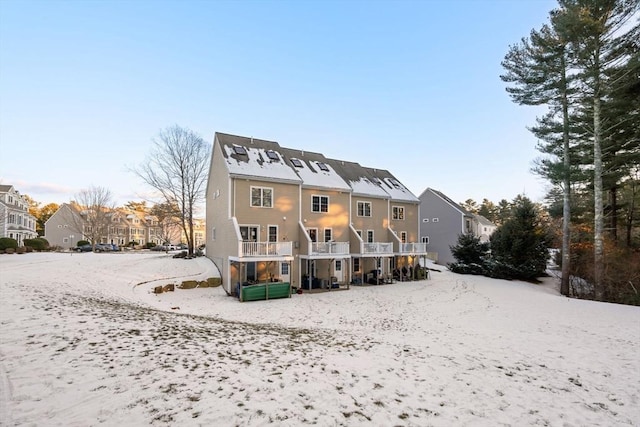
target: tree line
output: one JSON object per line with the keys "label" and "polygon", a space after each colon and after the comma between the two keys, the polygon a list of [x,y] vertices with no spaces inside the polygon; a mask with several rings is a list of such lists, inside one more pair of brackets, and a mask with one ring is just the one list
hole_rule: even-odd
{"label": "tree line", "polygon": [[533,170],[553,185],[548,197],[550,214],[561,217],[561,294],[570,295],[570,277],[579,275],[593,284],[593,299],[617,301],[629,294],[639,297],[635,286],[640,278],[638,227],[640,222],[640,51],[639,1],[635,0],[559,0],[558,7],[550,11],[547,23],[510,47],[502,63],[505,72],[501,77],[512,100],[519,105],[545,106],[547,111],[528,128],[539,139],[538,150],[542,153]]}
{"label": "tree line", "polygon": [[[195,219],[201,204],[204,200],[211,152],[211,145],[205,142],[202,137],[188,129],[175,125],[160,131],[156,137],[152,139],[152,149],[143,163],[130,170],[155,191],[156,199],[150,200],[152,207],[146,207],[146,201],[138,202],[130,201],[125,207],[130,210],[146,212],[156,218],[165,239],[169,242],[169,231],[176,225],[180,227],[186,237],[189,257],[194,254],[195,238]],[[112,192],[108,188],[97,186],[90,186],[75,195],[71,202],[75,213],[68,220],[94,244],[107,234],[108,227],[112,225],[110,215],[116,208]],[[59,205],[50,203],[40,207],[40,203],[25,195],[30,206],[29,211],[36,219],[38,234],[44,236],[44,223],[58,210]]]}

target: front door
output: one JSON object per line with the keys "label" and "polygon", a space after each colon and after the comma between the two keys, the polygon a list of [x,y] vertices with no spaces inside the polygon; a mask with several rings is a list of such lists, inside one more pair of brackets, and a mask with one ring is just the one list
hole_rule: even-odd
{"label": "front door", "polygon": [[344,278],[343,273],[343,260],[335,260],[334,263],[334,275],[339,283],[342,283]]}
{"label": "front door", "polygon": [[287,283],[291,283],[290,280],[290,264],[287,262],[282,262],[280,265],[280,280],[283,282]]}

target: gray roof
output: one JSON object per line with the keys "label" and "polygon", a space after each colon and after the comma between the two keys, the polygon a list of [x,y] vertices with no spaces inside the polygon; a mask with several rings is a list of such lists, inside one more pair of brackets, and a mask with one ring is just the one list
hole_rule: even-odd
{"label": "gray roof", "polygon": [[474,215],[474,216],[480,224],[487,226],[491,226],[495,227],[496,225],[485,217],[481,215],[477,214]]}
{"label": "gray roof", "polygon": [[443,193],[437,190],[430,188],[428,188],[424,191],[430,191],[435,194],[441,198],[453,207],[461,212],[463,215],[473,217],[473,214],[469,212]]}
{"label": "gray roof", "polygon": [[[300,184],[307,187],[325,188],[351,192],[355,195],[419,203],[418,199],[388,171],[364,167],[354,162],[326,158],[324,154],[282,147],[276,142],[249,137],[245,137],[216,132],[215,139],[219,144],[230,174],[234,176],[256,177],[260,179],[286,181]],[[297,167],[291,162],[297,159],[302,163],[302,167]],[[326,170],[321,169],[322,164],[327,165]]]}
{"label": "gray roof", "polygon": [[[350,192],[351,188],[349,185],[334,168],[325,156],[319,153],[285,148],[280,148],[284,155],[285,159],[302,180],[302,186],[307,187],[324,188]],[[303,167],[298,167],[293,164],[292,160],[298,160]],[[320,168],[324,164],[328,170]]]}
{"label": "gray roof", "polygon": [[[295,172],[288,163],[284,161],[284,156],[278,143],[276,142],[219,133],[216,133],[215,137],[219,144],[230,174],[236,176],[240,176],[253,177],[262,179],[293,182],[297,184],[301,183],[301,179]],[[271,159],[269,156],[270,151],[276,154],[276,159]],[[238,153],[236,147],[240,147],[244,149],[244,154]]]}

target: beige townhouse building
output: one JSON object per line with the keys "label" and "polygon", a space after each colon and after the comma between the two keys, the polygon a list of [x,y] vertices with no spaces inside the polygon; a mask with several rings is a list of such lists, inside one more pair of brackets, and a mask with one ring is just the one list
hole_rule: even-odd
{"label": "beige townhouse building", "polygon": [[243,284],[279,281],[291,283],[293,287],[305,289],[347,287],[351,284],[374,283],[392,276],[394,269],[417,262],[418,257],[426,256],[426,244],[419,242],[419,200],[388,171],[364,167],[354,162],[326,158],[323,154],[282,147],[276,142],[219,133],[215,133],[206,196],[206,255],[219,267],[225,291],[234,296]]}

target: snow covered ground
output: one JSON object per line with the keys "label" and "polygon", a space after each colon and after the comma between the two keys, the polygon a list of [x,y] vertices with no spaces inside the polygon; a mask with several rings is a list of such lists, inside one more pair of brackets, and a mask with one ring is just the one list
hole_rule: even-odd
{"label": "snow covered ground", "polygon": [[509,425],[593,426],[640,425],[640,308],[568,299],[559,296],[552,283],[538,285],[432,271],[432,280],[351,289],[320,294],[294,295],[289,299],[241,303],[218,288],[183,290],[157,295],[150,292],[154,286],[192,278],[201,279],[218,275],[208,259],[182,260],[163,253],[33,254],[0,256],[0,424],[4,426],[133,426],[148,425],[219,426],[304,425],[448,426]]}

